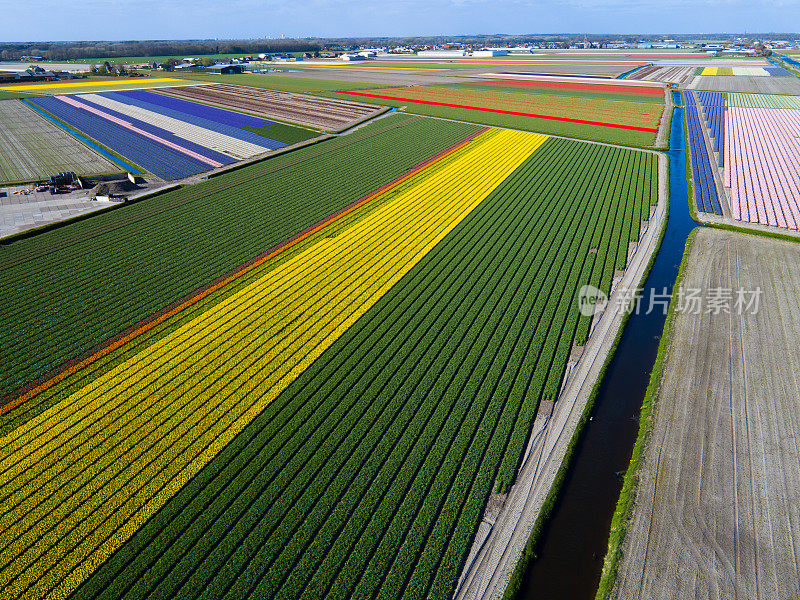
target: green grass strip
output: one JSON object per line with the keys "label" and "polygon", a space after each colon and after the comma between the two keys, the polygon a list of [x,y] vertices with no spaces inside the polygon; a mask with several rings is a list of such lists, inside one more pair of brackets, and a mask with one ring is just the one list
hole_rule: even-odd
{"label": "green grass strip", "polygon": [[292,126],[281,123],[275,122],[271,127],[260,127],[244,126],[243,129],[256,133],[260,136],[289,144],[292,144],[314,138],[318,136],[319,132]]}

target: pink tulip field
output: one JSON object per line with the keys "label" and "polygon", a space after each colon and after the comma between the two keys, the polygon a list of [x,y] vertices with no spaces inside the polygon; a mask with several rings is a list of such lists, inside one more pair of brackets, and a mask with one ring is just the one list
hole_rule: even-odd
{"label": "pink tulip field", "polygon": [[729,106],[725,112],[724,161],[724,184],[731,189],[731,208],[733,218],[742,221],[798,230],[800,222],[800,110],[795,109]]}

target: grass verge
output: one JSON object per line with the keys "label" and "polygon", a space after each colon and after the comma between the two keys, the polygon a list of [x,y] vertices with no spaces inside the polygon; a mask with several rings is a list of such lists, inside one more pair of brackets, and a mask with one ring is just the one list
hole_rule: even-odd
{"label": "grass verge", "polygon": [[[670,143],[672,119],[673,117],[675,105],[670,101],[669,103],[665,104],[663,122],[664,140],[660,143],[658,143],[658,134],[656,137],[656,141],[653,149],[661,151],[668,150]],[[671,90],[666,90],[667,95],[671,95]]]}
{"label": "grass verge", "polygon": [[0,100],[20,99],[25,98],[33,97],[37,96],[37,94],[20,91],[21,92],[12,91],[0,90]]}
{"label": "grass verge", "polygon": [[695,199],[694,182],[691,167],[691,151],[688,136],[688,125],[685,107],[683,112],[684,128],[684,142],[685,164],[687,187],[687,196],[690,215],[695,222],[701,222],[697,208]]}
{"label": "grass verge", "polygon": [[778,232],[738,226],[730,224],[713,222],[707,222],[703,225],[712,228],[746,234],[795,243],[800,243],[800,237]]}

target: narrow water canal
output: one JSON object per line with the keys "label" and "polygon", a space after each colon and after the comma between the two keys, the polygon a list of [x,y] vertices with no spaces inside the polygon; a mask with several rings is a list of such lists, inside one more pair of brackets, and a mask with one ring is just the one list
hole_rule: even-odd
{"label": "narrow water canal", "polygon": [[[528,600],[590,600],[594,598],[599,581],[611,520],[638,431],[638,418],[666,316],[659,308],[648,314],[642,309],[630,319],[595,403],[592,417],[576,450],[574,461],[551,519],[543,534],[537,559],[531,563],[525,581],[518,597]],[[684,137],[683,107],[674,107],[673,112],[669,157],[670,161],[670,207],[666,233],[652,269],[644,286],[642,298],[650,298],[651,290],[670,293],[678,272],[688,234],[697,224],[690,216],[688,205]]]}

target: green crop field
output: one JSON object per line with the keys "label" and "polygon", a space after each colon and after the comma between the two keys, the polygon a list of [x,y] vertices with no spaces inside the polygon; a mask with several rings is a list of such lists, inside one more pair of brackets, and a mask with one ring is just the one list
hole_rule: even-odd
{"label": "green crop field", "polygon": [[13,99],[19,99],[32,97],[37,95],[28,92],[20,91],[6,91],[0,90],[0,100]]}
{"label": "green crop field", "polygon": [[311,139],[320,135],[319,131],[314,131],[286,124],[276,122],[269,127],[259,127],[245,126],[244,129],[258,134],[264,137],[280,141],[288,144],[292,144]]}
{"label": "green crop field", "polygon": [[[655,154],[551,138],[525,161],[270,404],[73,594],[75,600],[127,598],[370,598],[395,599],[449,598],[490,492],[496,486],[505,491],[513,480],[540,399],[556,399],[572,345],[585,342],[590,322],[577,311],[576,296],[579,286],[590,282],[608,292],[615,270],[625,267],[629,241],[639,239],[640,225],[656,202],[657,172]],[[213,247],[236,244],[229,229]],[[247,284],[246,277],[227,293]],[[110,364],[126,356],[109,356]]]}
{"label": "green crop field", "polygon": [[405,172],[420,161],[477,130],[473,125],[449,124],[395,114],[345,136],[267,160],[203,182],[0,247],[0,301],[4,308],[0,317],[0,362],[3,366],[0,397],[112,335]]}

